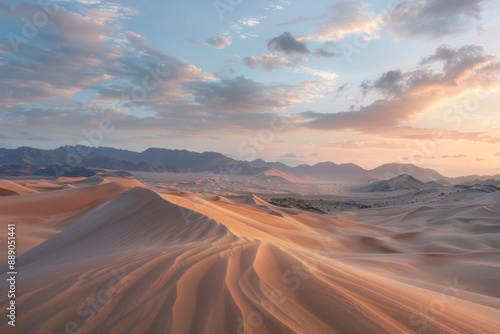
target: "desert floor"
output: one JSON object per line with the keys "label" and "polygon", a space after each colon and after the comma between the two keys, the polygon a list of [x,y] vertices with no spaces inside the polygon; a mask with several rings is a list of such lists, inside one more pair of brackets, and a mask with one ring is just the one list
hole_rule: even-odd
{"label": "desert floor", "polygon": [[[211,179],[179,181],[138,180],[96,176],[88,178],[0,180],[0,246],[6,248],[7,224],[16,223],[17,253],[17,327],[6,325],[7,289],[5,264],[0,270],[1,333],[229,333],[361,333],[458,333],[463,334],[500,333],[500,192],[458,192],[453,189],[443,195],[423,194],[417,202],[402,194],[366,197],[347,193],[346,186],[339,185],[295,186],[278,192],[275,184],[264,185],[240,180],[227,182],[222,189]],[[324,199],[322,214],[296,208],[271,205],[266,199],[293,194],[301,198]],[[365,201],[391,203],[367,209],[344,210],[332,207],[345,196],[358,197]],[[2,249],[0,263],[6,264],[6,251]],[[323,198],[314,188],[333,194]]]}

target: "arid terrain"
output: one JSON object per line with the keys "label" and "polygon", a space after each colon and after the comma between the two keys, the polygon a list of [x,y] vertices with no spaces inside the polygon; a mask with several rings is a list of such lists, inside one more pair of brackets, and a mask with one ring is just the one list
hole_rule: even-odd
{"label": "arid terrain", "polygon": [[[142,174],[126,178],[94,176],[90,177],[49,179],[26,177],[0,181],[0,221],[17,225],[17,314],[16,327],[1,323],[1,333],[345,333],[500,333],[500,191],[461,187],[445,187],[415,195],[419,190],[401,190],[378,193],[359,192],[353,185],[300,183],[269,178],[246,180],[202,178],[198,175],[184,176],[172,181],[169,175]],[[7,267],[2,266],[1,289],[5,291]],[[0,302],[5,319],[7,300],[3,293]],[[3,228],[0,243],[5,244],[6,232]],[[273,192],[265,189],[272,181]]]}

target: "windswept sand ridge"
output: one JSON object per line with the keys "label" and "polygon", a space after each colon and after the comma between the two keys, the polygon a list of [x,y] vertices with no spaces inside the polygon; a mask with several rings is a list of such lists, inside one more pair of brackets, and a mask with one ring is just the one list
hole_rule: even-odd
{"label": "windswept sand ridge", "polygon": [[[500,304],[492,292],[498,284],[493,265],[496,261],[494,238],[486,249],[493,254],[485,255],[478,251],[475,271],[483,270],[485,275],[468,274],[468,281],[477,280],[471,291],[462,291],[462,267],[469,260],[457,261],[454,276],[445,271],[433,277],[434,261],[447,261],[427,256],[425,248],[413,239],[428,238],[432,242],[431,231],[441,232],[434,239],[445,237],[445,229],[418,223],[430,209],[401,212],[392,208],[396,218],[393,223],[373,224],[362,216],[359,223],[353,216],[336,219],[291,209],[275,207],[255,196],[226,197],[222,196],[200,196],[193,193],[159,194],[144,188],[135,187],[136,183],[107,180],[88,185],[74,184],[75,188],[13,197],[26,200],[36,210],[47,210],[55,225],[60,214],[73,210],[78,213],[61,227],[60,232],[18,257],[18,317],[15,331],[5,324],[0,327],[1,333],[57,333],[69,328],[81,329],[81,333],[395,333],[498,333],[500,329]],[[445,211],[455,217],[482,214],[487,218],[496,213],[482,206],[496,207],[485,200],[461,211]],[[479,243],[475,238],[467,244],[471,255],[473,247],[484,248],[487,238]],[[382,219],[383,211],[372,210],[373,219]],[[453,284],[444,292],[443,278],[448,278]],[[476,291],[483,275],[486,283],[482,291]],[[5,311],[6,296],[0,295],[0,307]],[[74,208],[75,195],[82,197],[82,204]],[[49,204],[59,202],[60,213]],[[16,212],[11,207],[8,216],[14,219]],[[6,281],[3,274],[0,284],[3,290]],[[90,201],[95,196],[99,197],[100,203]],[[460,231],[472,235],[464,226]],[[411,227],[405,230],[404,221]]]}
{"label": "windswept sand ridge", "polygon": [[281,170],[275,169],[271,169],[267,170],[262,174],[268,177],[278,177],[290,182],[299,183],[304,183],[305,181],[299,177],[295,175]]}
{"label": "windswept sand ridge", "polygon": [[[80,215],[94,207],[110,200],[134,186],[141,185],[137,180],[105,180],[99,177],[94,177],[86,179],[77,178],[72,181],[66,177],[50,181],[44,180],[21,181],[25,186],[9,181],[4,181],[12,190],[16,190],[23,196],[12,196],[0,198],[0,221],[6,223],[16,223],[18,244],[17,249],[19,255],[58,233]],[[5,244],[7,230],[3,228],[0,232],[0,243]],[[40,191],[32,190],[31,185],[36,186]],[[3,251],[1,261],[5,260]]]}
{"label": "windswept sand ridge", "polygon": [[0,180],[0,189],[2,189],[14,192],[18,194],[23,194],[35,193],[36,191],[27,187],[23,186],[18,183],[12,181],[6,180]]}

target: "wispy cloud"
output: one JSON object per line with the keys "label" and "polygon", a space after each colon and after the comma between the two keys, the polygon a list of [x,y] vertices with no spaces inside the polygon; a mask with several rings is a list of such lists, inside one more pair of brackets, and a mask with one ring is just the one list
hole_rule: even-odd
{"label": "wispy cloud", "polygon": [[444,159],[450,158],[457,159],[463,158],[467,158],[468,156],[464,154],[459,154],[457,155],[444,155],[440,157]]}
{"label": "wispy cloud", "polygon": [[293,153],[287,153],[289,154],[285,154],[279,157],[282,158],[292,158],[290,159],[297,158],[301,158],[301,156],[299,156]]}
{"label": "wispy cloud", "polygon": [[261,24],[262,19],[266,18],[262,16],[260,17],[242,17],[238,22],[242,25],[250,27],[253,27],[258,25]]}
{"label": "wispy cloud", "polygon": [[339,2],[329,7],[327,11],[327,18],[321,22],[316,32],[301,36],[297,39],[303,41],[332,42],[339,41],[349,36],[362,34],[366,40],[380,38],[379,34],[381,27],[381,17],[376,15],[372,12],[370,4],[357,2]]}
{"label": "wispy cloud", "polygon": [[265,8],[265,10],[272,11],[280,11],[284,9],[285,9],[286,6],[290,5],[290,1],[286,0],[279,0],[277,1],[268,3]]}
{"label": "wispy cloud", "polygon": [[216,48],[217,49],[224,49],[232,44],[229,38],[225,36],[221,35],[218,36],[213,36],[207,39],[203,42],[204,45]]}
{"label": "wispy cloud", "polygon": [[326,143],[318,146],[330,148],[351,149],[389,149],[391,150],[396,149],[408,149],[415,148],[415,145],[405,144],[400,142],[392,141],[366,141],[350,140],[345,141],[341,141]]}
{"label": "wispy cloud", "polygon": [[246,65],[251,68],[262,68],[271,71],[276,69],[287,68],[293,68],[296,64],[296,62],[289,61],[285,58],[271,53],[270,54],[266,54],[259,56],[250,56],[243,59]]}
{"label": "wispy cloud", "polygon": [[330,81],[338,78],[339,76],[337,73],[329,71],[315,69],[308,67],[301,67],[296,71],[309,74],[320,77],[325,80]]}
{"label": "wispy cloud", "polygon": [[328,51],[323,48],[316,48],[314,51],[314,55],[320,58],[328,58],[335,57],[338,55],[334,52]]}

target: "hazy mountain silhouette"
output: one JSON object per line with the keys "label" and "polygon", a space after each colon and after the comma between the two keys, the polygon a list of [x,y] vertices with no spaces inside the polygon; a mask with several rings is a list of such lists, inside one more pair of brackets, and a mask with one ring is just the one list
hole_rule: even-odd
{"label": "hazy mountain silhouette", "polygon": [[[280,162],[269,162],[259,159],[250,162],[236,160],[216,152],[205,152],[201,153],[184,150],[157,148],[149,148],[142,152],[138,152],[108,147],[90,147],[79,145],[75,146],[64,146],[51,150],[40,149],[29,147],[21,147],[14,149],[0,148],[0,175],[20,176],[33,174],[39,170],[51,166],[64,167],[64,172],[68,175],[72,173],[69,169],[79,167],[93,169],[180,173],[203,172],[237,176],[250,176],[262,175],[269,170],[278,170],[292,174],[303,180],[322,182],[334,182],[371,183],[381,180],[390,180],[398,176],[406,174],[420,182],[438,182],[442,184],[456,184],[475,180],[500,179],[500,175],[483,177],[474,175],[466,177],[454,178],[449,178],[432,169],[419,167],[412,164],[403,164],[395,163],[385,164],[371,170],[367,170],[353,163],[336,164],[332,162],[322,162],[312,165],[304,164],[292,167]],[[85,170],[75,172],[87,173]]]}

